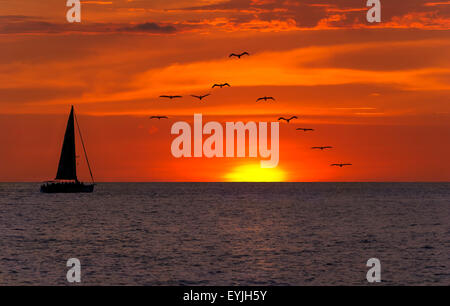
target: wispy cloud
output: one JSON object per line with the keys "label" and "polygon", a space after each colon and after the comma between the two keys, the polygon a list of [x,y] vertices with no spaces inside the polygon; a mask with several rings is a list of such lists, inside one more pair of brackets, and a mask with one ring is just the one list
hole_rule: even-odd
{"label": "wispy cloud", "polygon": [[30,16],[0,16],[1,23],[0,24],[0,34],[50,34],[73,33],[81,33],[91,34],[96,33],[100,34],[105,33],[131,32],[136,33],[161,34],[171,34],[177,32],[177,26],[170,24],[164,24],[153,22],[120,24],[110,23],[76,23],[72,24],[66,23],[56,23],[43,20]]}
{"label": "wispy cloud", "polygon": [[[149,3],[142,1],[123,2],[103,1],[85,1],[87,14],[85,23],[78,25],[54,22],[58,19],[39,18],[17,15],[1,16],[0,34],[49,34],[73,32],[90,34],[97,33],[129,31],[135,33],[160,34],[172,34],[180,32],[200,31],[206,33],[215,33],[221,31],[243,31],[266,32],[339,29],[384,28],[412,28],[436,30],[450,30],[450,6],[448,1],[439,1],[413,0],[407,1],[393,0],[383,2],[382,24],[368,24],[365,17],[367,8],[362,0],[348,0],[340,2],[327,0],[305,1],[279,0],[269,0],[190,1],[166,2],[160,1]],[[108,5],[108,12],[104,10]]]}

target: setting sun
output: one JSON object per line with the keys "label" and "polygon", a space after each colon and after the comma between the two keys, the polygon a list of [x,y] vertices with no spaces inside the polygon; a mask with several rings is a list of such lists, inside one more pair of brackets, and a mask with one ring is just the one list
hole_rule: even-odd
{"label": "setting sun", "polygon": [[235,167],[232,171],[225,175],[225,180],[229,182],[281,182],[285,180],[286,176],[285,172],[277,168],[263,168],[258,164],[251,164],[247,165],[243,165]]}

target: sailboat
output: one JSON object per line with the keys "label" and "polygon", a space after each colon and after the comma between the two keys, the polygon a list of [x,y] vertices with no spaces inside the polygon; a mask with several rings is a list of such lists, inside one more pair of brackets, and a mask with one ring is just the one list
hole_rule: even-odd
{"label": "sailboat", "polygon": [[[55,180],[45,182],[41,187],[41,192],[46,193],[92,193],[94,189],[95,184],[85,148],[79,125],[74,112],[74,107],[72,106],[68,120],[60,157],[57,173]],[[85,184],[79,181],[77,177],[76,160],[75,133],[75,123],[76,123],[80,137],[83,149],[90,174],[92,180],[92,184]]]}

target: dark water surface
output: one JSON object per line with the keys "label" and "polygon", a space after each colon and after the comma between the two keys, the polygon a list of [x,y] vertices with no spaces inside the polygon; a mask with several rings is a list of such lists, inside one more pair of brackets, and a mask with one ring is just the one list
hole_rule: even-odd
{"label": "dark water surface", "polygon": [[382,283],[390,285],[450,285],[450,183],[268,183],[264,184],[224,183],[106,183],[97,185],[94,194],[62,194],[52,195],[39,193],[39,184],[0,184],[0,285],[66,285],[66,261],[73,257],[80,259],[82,267],[82,284],[123,285],[366,285],[367,259],[374,257],[380,259],[382,266]]}

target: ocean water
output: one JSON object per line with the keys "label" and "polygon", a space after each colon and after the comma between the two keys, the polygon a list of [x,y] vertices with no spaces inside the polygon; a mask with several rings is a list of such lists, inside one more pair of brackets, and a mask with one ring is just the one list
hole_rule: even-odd
{"label": "ocean water", "polygon": [[450,285],[450,183],[193,183],[100,183],[93,194],[39,194],[39,184],[22,184],[0,184],[0,285],[66,285],[66,260],[77,257],[81,262],[81,279],[83,285],[367,285],[366,274],[368,270],[366,263],[369,258],[378,258],[381,262],[381,285]]}

